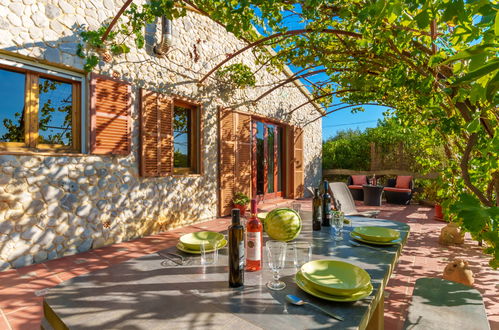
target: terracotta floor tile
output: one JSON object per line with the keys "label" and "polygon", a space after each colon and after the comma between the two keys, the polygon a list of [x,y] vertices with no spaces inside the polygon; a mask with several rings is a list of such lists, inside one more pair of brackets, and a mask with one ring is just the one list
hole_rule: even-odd
{"label": "terracotta floor tile", "polygon": [[39,330],[41,321],[43,314],[42,301],[41,303],[41,299],[37,306],[32,306],[24,308],[15,312],[16,313],[7,314],[6,317],[12,328],[18,330]]}
{"label": "terracotta floor tile", "polygon": [[12,329],[9,323],[8,322],[6,317],[2,311],[0,309],[0,329],[10,330]]}

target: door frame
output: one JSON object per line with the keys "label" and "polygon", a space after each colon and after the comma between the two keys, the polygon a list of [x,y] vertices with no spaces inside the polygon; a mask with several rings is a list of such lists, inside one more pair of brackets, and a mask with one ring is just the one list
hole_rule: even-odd
{"label": "door frame", "polygon": [[[252,167],[251,171],[252,179],[252,197],[261,200],[278,198],[282,198],[284,195],[286,181],[284,177],[284,149],[284,140],[283,142],[284,125],[276,122],[258,117],[252,117],[251,131],[252,155]],[[257,195],[257,162],[256,158],[257,148],[256,138],[257,134],[257,122],[263,123],[264,127],[264,154],[265,158],[264,163],[264,191],[263,195]],[[268,125],[272,125],[275,129],[274,136],[274,150],[273,157],[274,169],[274,192],[267,194],[268,188]],[[278,151],[280,146],[281,148],[281,170],[279,174],[278,159]],[[281,188],[279,191],[275,191],[278,189],[279,175],[281,176]],[[280,130],[283,134],[279,133]]]}

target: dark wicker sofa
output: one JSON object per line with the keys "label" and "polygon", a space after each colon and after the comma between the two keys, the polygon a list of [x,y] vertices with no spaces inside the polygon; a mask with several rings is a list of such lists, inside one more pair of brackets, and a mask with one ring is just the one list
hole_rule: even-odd
{"label": "dark wicker sofa", "polygon": [[[351,193],[354,200],[356,200],[363,201],[364,199],[362,184],[367,184],[368,180],[367,181],[367,176],[356,176],[357,178],[356,182],[354,184],[354,178],[351,176],[349,176],[347,182],[348,189],[349,189]],[[358,179],[361,179],[361,177],[365,177],[365,180],[361,180],[361,182],[358,182]]]}
{"label": "dark wicker sofa", "polygon": [[[385,186],[384,191],[385,196],[387,203],[396,204],[408,205],[410,202],[412,197],[414,184],[412,177],[400,177],[399,184],[397,184],[397,178],[388,179],[387,185]],[[402,178],[406,178],[403,181]]]}

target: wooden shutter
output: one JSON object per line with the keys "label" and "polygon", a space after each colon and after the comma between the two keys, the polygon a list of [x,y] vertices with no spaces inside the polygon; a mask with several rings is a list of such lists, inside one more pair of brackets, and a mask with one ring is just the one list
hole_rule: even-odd
{"label": "wooden shutter", "polygon": [[229,109],[219,108],[219,206],[220,216],[229,215],[232,208],[232,199],[235,192],[242,192],[251,197],[251,116],[247,114],[235,112]]}
{"label": "wooden shutter", "polygon": [[236,140],[236,151],[235,158],[236,162],[235,167],[235,192],[242,192],[248,196],[252,196],[251,191],[251,116],[247,114],[235,113],[236,118],[237,128],[235,136]]}
{"label": "wooden shutter", "polygon": [[91,101],[90,100],[91,122],[91,132],[90,136],[91,148],[91,153],[96,154],[104,154],[125,155],[130,153],[131,149],[131,85],[111,78],[93,74],[90,85]]}
{"label": "wooden shutter", "polygon": [[304,177],[303,154],[303,129],[298,127],[290,126],[286,128],[286,137],[287,139],[286,148],[289,148],[288,158],[289,170],[286,171],[288,185],[287,186],[287,196],[294,199],[303,197],[304,189]]}
{"label": "wooden shutter", "polygon": [[173,171],[173,100],[161,94],[154,92],[142,89],[141,94],[140,131],[140,143],[141,158],[140,167],[141,175],[147,177],[154,177],[171,175]]}
{"label": "wooden shutter", "polygon": [[235,173],[235,151],[236,147],[235,138],[235,113],[229,109],[219,107],[219,118],[219,199],[219,208],[220,216],[229,215],[232,207],[231,201],[234,193]]}

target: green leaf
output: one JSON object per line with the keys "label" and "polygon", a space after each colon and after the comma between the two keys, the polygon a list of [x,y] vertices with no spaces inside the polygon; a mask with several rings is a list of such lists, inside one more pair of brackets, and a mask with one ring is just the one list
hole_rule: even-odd
{"label": "green leaf", "polygon": [[424,10],[417,15],[416,14],[415,19],[419,28],[422,29],[423,29],[429,26],[430,21],[430,17],[428,11],[426,10]]}
{"label": "green leaf", "polygon": [[499,36],[499,9],[496,14],[495,21],[494,29],[495,31],[495,36]]}
{"label": "green leaf", "polygon": [[499,69],[499,59],[496,58],[488,62],[482,66],[475,70],[470,72],[459,78],[452,84],[455,85],[465,82],[476,80],[481,77],[487,74],[494,72],[494,71]]}
{"label": "green leaf", "polygon": [[487,43],[489,44],[484,44],[471,47],[464,50],[449,58],[440,64],[447,64],[458,60],[467,59],[479,54],[490,51],[494,51],[497,46],[496,44],[491,44]]}
{"label": "green leaf", "polygon": [[473,120],[467,125],[466,130],[471,133],[477,132],[479,130],[480,126],[480,118],[478,117]]}
{"label": "green leaf", "polygon": [[486,86],[486,98],[489,102],[493,102],[494,97],[496,96],[499,90],[499,70],[488,82]]}

